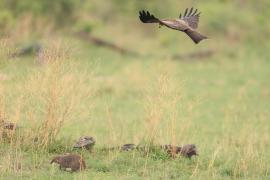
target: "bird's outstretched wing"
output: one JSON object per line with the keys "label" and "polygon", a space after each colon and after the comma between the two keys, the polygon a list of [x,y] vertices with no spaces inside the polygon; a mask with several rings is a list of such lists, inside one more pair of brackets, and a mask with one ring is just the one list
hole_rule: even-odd
{"label": "bird's outstretched wing", "polygon": [[194,12],[192,7],[190,10],[187,8],[184,13],[182,17],[182,14],[180,14],[179,18],[183,20],[188,23],[191,28],[196,29],[198,27],[199,19],[201,12],[197,12],[199,13],[196,12],[199,10],[195,9]]}
{"label": "bird's outstretched wing", "polygon": [[147,11],[142,10],[142,11],[139,12],[139,16],[140,20],[144,23],[159,23],[159,19],[155,17],[155,16],[151,14]]}

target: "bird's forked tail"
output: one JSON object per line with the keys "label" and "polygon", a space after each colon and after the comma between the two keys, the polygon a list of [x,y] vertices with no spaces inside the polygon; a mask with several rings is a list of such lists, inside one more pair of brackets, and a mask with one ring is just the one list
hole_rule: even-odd
{"label": "bird's forked tail", "polygon": [[185,31],[184,31],[194,42],[194,43],[198,44],[201,40],[206,39],[207,39],[207,37],[194,30],[188,29]]}

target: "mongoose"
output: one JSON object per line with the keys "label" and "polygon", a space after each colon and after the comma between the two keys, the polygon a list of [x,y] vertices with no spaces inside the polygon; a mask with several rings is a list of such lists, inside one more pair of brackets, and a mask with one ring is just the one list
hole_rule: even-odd
{"label": "mongoose", "polygon": [[187,144],[183,146],[183,148],[182,146],[180,151],[181,155],[182,155],[189,158],[189,159],[194,155],[198,155],[197,153],[197,149],[195,145],[196,144]]}
{"label": "mongoose", "polygon": [[187,157],[190,159],[193,155],[198,155],[197,152],[196,146],[193,144],[187,144],[183,146],[184,147],[169,145],[161,146],[161,148],[165,150],[170,156],[175,157],[176,157],[177,154],[181,154],[182,156]]}
{"label": "mongoose", "polygon": [[78,141],[74,144],[73,148],[84,148],[88,150],[92,150],[92,149],[95,144],[95,139],[93,137],[87,136],[83,136],[81,137],[80,137]]}
{"label": "mongoose", "polygon": [[12,130],[16,129],[16,124],[14,123],[9,122],[5,122],[3,128],[5,129]]}
{"label": "mongoose", "polygon": [[128,151],[133,150],[137,147],[136,146],[135,144],[123,144],[125,145],[121,146],[121,151]]}
{"label": "mongoose", "polygon": [[[193,155],[198,155],[197,152],[196,146],[193,144],[187,144],[183,146],[183,147],[171,145],[166,145],[154,146],[154,148],[160,148],[166,152],[172,157],[174,158],[179,154],[190,159]],[[149,147],[143,146],[137,146],[134,144],[124,144],[124,145],[116,147],[107,148],[101,149],[104,151],[118,150],[123,151],[137,150],[142,151],[149,151]]]}
{"label": "mongoose", "polygon": [[59,168],[62,170],[70,171],[71,170],[72,172],[77,171],[81,171],[85,169],[86,167],[86,165],[84,159],[83,160],[82,156],[75,154],[63,154],[65,155],[60,155],[56,156],[52,159],[51,164],[54,163],[55,163],[59,164]]}
{"label": "mongoose", "polygon": [[5,121],[1,119],[0,122],[0,128],[10,130],[15,130],[17,128],[17,124],[10,122],[5,122]]}
{"label": "mongoose", "polygon": [[165,145],[160,147],[165,150],[171,157],[176,157],[178,153],[179,154],[181,150],[181,147],[177,146],[169,145]]}
{"label": "mongoose", "polygon": [[106,148],[108,147],[106,147],[101,150],[103,151],[112,151],[116,150],[123,151],[129,151],[134,150],[138,148],[135,144],[125,144],[121,146],[111,147]]}

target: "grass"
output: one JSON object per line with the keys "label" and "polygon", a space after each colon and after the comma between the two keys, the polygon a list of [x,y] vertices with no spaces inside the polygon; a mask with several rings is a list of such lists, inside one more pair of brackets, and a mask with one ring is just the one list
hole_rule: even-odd
{"label": "grass", "polygon": [[[215,32],[215,26],[222,26],[209,17],[209,29],[204,27],[202,31],[213,33],[213,38],[195,46],[183,35],[176,34],[163,28],[157,31],[151,26],[144,28],[135,23],[131,25],[138,28],[129,31],[135,36],[126,33],[128,28],[117,24],[110,28],[110,33],[104,28],[99,27],[95,34],[140,52],[144,56],[136,57],[122,56],[110,50],[82,42],[69,34],[60,35],[56,32],[53,37],[45,37],[42,41],[45,46],[45,53],[41,63],[33,56],[7,58],[16,43],[14,39],[1,40],[0,61],[0,117],[16,123],[21,126],[20,131],[10,133],[8,139],[1,139],[0,150],[0,179],[152,179],[269,179],[270,150],[269,101],[270,95],[268,43],[260,43],[247,31],[243,35],[235,34],[239,28],[237,23],[233,25],[229,32]],[[73,152],[71,148],[75,140],[83,135],[94,136],[97,141],[93,153],[74,151],[82,154],[86,161],[87,170],[80,173],[63,172],[48,163],[54,155],[65,152]],[[125,143],[146,144],[181,144],[194,143],[198,146],[199,156],[190,160],[181,157],[173,159],[161,151],[155,151],[146,155],[138,151],[126,152],[103,152],[100,148],[117,146]],[[190,61],[173,60],[171,54],[195,52],[213,48],[216,54],[205,59]],[[202,7],[214,14],[218,14],[213,8],[221,6],[216,4],[210,7],[206,5]],[[241,22],[246,26],[254,23],[252,18]],[[229,5],[223,11],[234,12]],[[254,13],[246,10],[249,16]],[[37,136],[39,141],[34,141]]]}

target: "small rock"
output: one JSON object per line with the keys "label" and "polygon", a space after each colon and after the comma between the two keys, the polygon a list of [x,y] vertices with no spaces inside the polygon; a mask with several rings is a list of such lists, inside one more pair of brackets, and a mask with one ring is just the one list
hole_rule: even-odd
{"label": "small rock", "polygon": [[51,164],[54,163],[59,164],[59,168],[62,170],[75,172],[73,171],[81,171],[85,169],[86,167],[86,165],[84,159],[83,160],[82,156],[75,154],[63,154],[65,155],[60,155],[56,156],[52,159]]}

